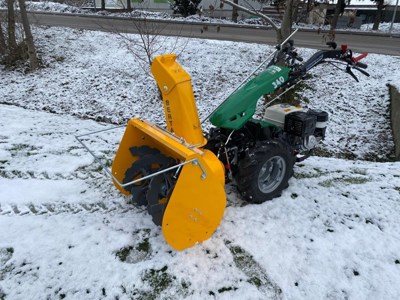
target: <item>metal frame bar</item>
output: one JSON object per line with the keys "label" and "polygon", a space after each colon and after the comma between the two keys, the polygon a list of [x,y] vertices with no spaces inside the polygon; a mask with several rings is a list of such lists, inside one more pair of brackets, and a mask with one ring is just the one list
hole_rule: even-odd
{"label": "metal frame bar", "polygon": [[108,131],[114,130],[119,128],[126,127],[124,124],[120,126],[114,127],[102,130],[92,132],[80,135],[76,135],[75,137],[80,144],[84,147],[95,160],[99,164],[109,177],[111,177],[118,186],[122,188],[126,187],[147,179],[151,178],[169,171],[174,170],[180,168],[185,165],[191,163],[199,166],[202,172],[201,179],[203,180],[207,177],[207,173],[204,167],[198,159],[196,158],[189,160],[168,168],[155,172],[151,174],[129,182],[127,183],[122,183],[112,174],[111,170],[102,163],[99,157],[95,155],[93,151],[83,142],[81,138],[87,136],[105,132]]}
{"label": "metal frame bar", "polygon": [[186,147],[190,149],[193,149],[200,146],[202,144],[191,144],[187,143],[185,139],[184,138],[177,135],[172,132],[169,131],[156,124],[152,124],[151,126],[158,129],[159,130],[163,131],[164,133],[168,135],[172,138]]}
{"label": "metal frame bar", "polygon": [[278,99],[280,98],[286,93],[294,88],[295,86],[304,81],[305,80],[300,80],[298,81],[294,84],[285,90],[280,94],[278,95],[267,103],[267,104],[264,105],[265,108],[268,107],[274,102]]}

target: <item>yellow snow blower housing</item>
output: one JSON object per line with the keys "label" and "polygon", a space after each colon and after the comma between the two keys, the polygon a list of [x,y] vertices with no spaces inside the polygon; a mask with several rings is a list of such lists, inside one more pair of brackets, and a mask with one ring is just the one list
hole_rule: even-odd
{"label": "yellow snow blower housing", "polygon": [[147,206],[147,210],[152,217],[155,224],[162,226],[162,231],[165,239],[175,250],[182,250],[209,238],[217,228],[223,216],[226,203],[224,184],[225,178],[223,165],[211,151],[200,148],[208,142],[203,135],[198,115],[192,88],[190,75],[176,62],[176,55],[170,54],[156,57],[152,65],[151,70],[162,94],[165,116],[168,130],[163,129],[152,123],[135,118],[129,121],[112,166],[112,173],[115,179],[114,184],[123,194],[131,194],[134,204]]}

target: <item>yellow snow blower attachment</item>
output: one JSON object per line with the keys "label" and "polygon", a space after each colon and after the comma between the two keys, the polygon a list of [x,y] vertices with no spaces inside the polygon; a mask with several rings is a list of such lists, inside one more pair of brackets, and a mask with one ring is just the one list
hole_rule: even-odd
{"label": "yellow snow blower attachment", "polygon": [[124,194],[132,194],[132,199],[135,204],[147,206],[147,210],[152,217],[155,224],[162,226],[162,231],[165,239],[175,250],[182,250],[209,238],[217,228],[223,216],[226,203],[224,184],[225,178],[223,165],[211,151],[202,148],[207,142],[203,135],[194,98],[190,76],[176,61],[176,55],[170,54],[156,57],[152,65],[151,69],[162,95],[167,126],[167,131],[152,123],[135,118],[129,121],[112,166],[112,171],[115,186]]}

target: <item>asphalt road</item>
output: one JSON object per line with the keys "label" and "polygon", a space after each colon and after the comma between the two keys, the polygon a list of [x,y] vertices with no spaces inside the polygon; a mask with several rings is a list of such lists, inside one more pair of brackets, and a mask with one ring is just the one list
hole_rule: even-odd
{"label": "asphalt road", "polygon": [[[257,43],[264,43],[272,45],[276,45],[276,38],[275,31],[262,28],[243,26],[239,26],[197,23],[177,23],[169,21],[151,21],[147,20],[147,26],[158,33],[161,29],[163,35],[179,36],[211,39],[237,41]],[[32,24],[55,26],[69,27],[93,30],[112,31],[131,33],[137,33],[137,29],[131,20],[118,18],[63,14],[39,13],[31,13],[30,17]],[[354,52],[365,52],[382,54],[400,56],[400,36],[391,36],[379,34],[351,33],[337,33],[335,41],[339,44],[347,44]],[[313,31],[300,31],[294,36],[295,44],[298,46],[319,49],[325,47],[324,34]]]}

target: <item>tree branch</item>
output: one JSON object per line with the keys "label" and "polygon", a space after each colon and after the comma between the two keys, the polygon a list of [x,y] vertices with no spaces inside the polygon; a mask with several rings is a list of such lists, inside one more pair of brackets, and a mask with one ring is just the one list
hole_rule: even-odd
{"label": "tree branch", "polygon": [[274,23],[272,19],[265,15],[260,12],[253,10],[251,10],[245,7],[234,3],[229,0],[221,0],[221,2],[225,3],[240,10],[248,13],[252,15],[257,16],[261,18],[271,25],[278,33],[280,30],[280,28]]}

